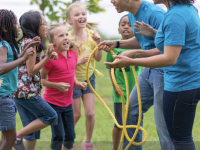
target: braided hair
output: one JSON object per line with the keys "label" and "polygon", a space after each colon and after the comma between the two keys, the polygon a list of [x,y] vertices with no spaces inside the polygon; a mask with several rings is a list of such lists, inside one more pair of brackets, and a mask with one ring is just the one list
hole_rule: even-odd
{"label": "braided hair", "polygon": [[[31,38],[31,39],[37,36],[39,36],[39,29],[41,25],[42,21],[40,12],[38,11],[29,11],[25,13],[20,17],[19,21],[23,34],[22,38],[18,41],[19,43],[22,39],[27,38]],[[41,44],[38,45],[36,49],[37,52],[41,52],[41,51],[46,49],[46,47],[44,43],[44,39],[41,39]]]}
{"label": "braided hair", "polygon": [[174,4],[175,6],[176,3],[180,3],[182,5],[192,5],[190,4],[195,2],[195,0],[164,0],[168,2],[168,6],[170,6],[170,2]]}
{"label": "braided hair", "polygon": [[[18,54],[16,53],[18,52],[19,54],[19,48],[17,42],[15,38],[15,29],[14,24],[16,20],[15,15],[13,12],[5,9],[0,9],[0,42],[2,43],[3,47],[6,47],[5,42],[4,44],[3,40],[7,41],[10,45],[12,49],[12,51],[14,55],[14,60],[18,59]],[[4,26],[7,30],[9,40],[4,37]],[[16,51],[15,48],[17,49],[17,52]]]}

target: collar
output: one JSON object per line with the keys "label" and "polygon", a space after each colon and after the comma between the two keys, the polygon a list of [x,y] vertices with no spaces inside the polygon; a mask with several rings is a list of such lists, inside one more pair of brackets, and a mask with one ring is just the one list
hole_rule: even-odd
{"label": "collar", "polygon": [[134,16],[137,17],[139,17],[137,16],[141,13],[139,13],[145,4],[144,5],[145,1],[143,0],[142,3],[141,3],[139,8]]}
{"label": "collar", "polygon": [[[58,55],[59,58],[65,58],[66,60],[66,56],[65,56],[56,50],[55,51]],[[72,56],[71,55],[70,50],[69,49],[67,52],[67,58]]]}

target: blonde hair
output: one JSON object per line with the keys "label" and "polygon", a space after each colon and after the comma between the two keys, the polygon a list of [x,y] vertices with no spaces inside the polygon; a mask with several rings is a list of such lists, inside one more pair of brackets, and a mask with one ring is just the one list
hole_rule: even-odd
{"label": "blonde hair", "polygon": [[[87,2],[85,2],[77,1],[73,3],[67,8],[66,13],[66,20],[69,24],[69,20],[71,19],[71,13],[73,9],[77,7],[81,7],[85,8],[86,12],[88,10],[88,6],[91,5]],[[98,24],[99,23],[91,22],[87,22],[86,27],[87,28],[91,30],[94,30],[95,31],[94,27],[95,28],[96,28]]]}
{"label": "blonde hair", "polygon": [[[56,24],[52,24],[48,29],[47,33],[47,37],[50,43],[54,42],[53,41],[54,34],[53,30],[61,26],[67,27],[66,28],[68,31],[68,25],[67,24],[57,23]],[[80,48],[78,47],[81,47],[76,44],[75,43],[74,41],[70,40],[70,49],[72,49],[78,52],[80,52]]]}

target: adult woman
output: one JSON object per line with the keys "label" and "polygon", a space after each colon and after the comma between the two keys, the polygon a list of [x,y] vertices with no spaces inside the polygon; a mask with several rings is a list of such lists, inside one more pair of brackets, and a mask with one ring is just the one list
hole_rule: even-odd
{"label": "adult woman", "polygon": [[[164,82],[163,105],[163,110],[166,124],[172,141],[176,150],[195,150],[194,143],[192,137],[192,130],[195,114],[196,106],[200,97],[200,82],[198,82],[200,78],[200,21],[197,9],[193,6],[194,0],[154,0],[154,4],[163,3],[168,9],[168,10],[164,17],[163,21],[158,29],[155,39],[155,44],[157,48],[161,51],[161,55],[151,56],[153,57],[134,59],[128,58],[126,52],[120,56],[114,56],[114,58],[119,58],[119,61],[114,63],[104,63],[111,67],[122,67],[130,65],[133,65],[149,67],[164,67]],[[137,24],[135,28],[138,28]]]}

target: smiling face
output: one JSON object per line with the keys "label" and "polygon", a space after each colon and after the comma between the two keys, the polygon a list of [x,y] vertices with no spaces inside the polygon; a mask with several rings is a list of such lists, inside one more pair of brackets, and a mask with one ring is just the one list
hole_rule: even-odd
{"label": "smiling face", "polygon": [[120,35],[121,34],[122,35],[122,39],[128,39],[134,36],[132,28],[129,22],[128,16],[125,16],[121,19],[118,31]]}
{"label": "smiling face", "polygon": [[111,0],[111,2],[119,14],[120,13],[128,10],[128,0]]}
{"label": "smiling face", "polygon": [[59,26],[51,31],[53,36],[52,42],[55,50],[61,51],[65,51],[69,50],[70,46],[70,40],[69,40],[67,27],[63,25],[64,26]]}
{"label": "smiling face", "polygon": [[78,7],[74,7],[70,14],[70,17],[69,22],[73,27],[84,28],[86,27],[87,21],[87,13],[86,8],[85,8],[82,6],[76,6]]}
{"label": "smiling face", "polygon": [[45,19],[43,15],[41,15],[41,22],[38,33],[41,39],[42,38],[46,38],[47,27]]}

